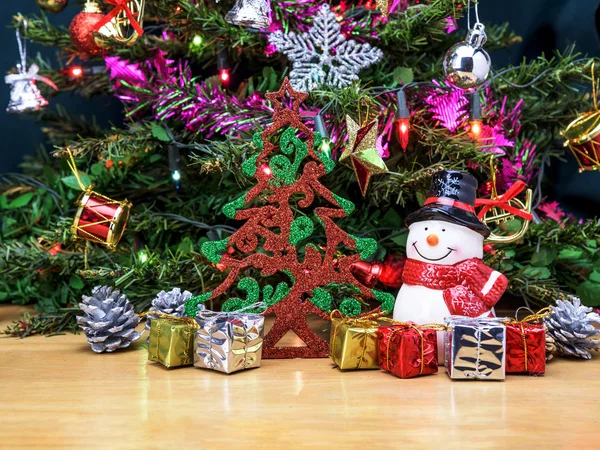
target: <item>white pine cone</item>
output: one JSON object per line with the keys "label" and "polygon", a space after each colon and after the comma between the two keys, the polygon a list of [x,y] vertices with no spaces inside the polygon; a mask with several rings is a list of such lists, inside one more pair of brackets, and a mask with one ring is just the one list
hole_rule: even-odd
{"label": "white pine cone", "polygon": [[580,299],[576,297],[571,297],[571,301],[567,300],[558,300],[553,308],[552,313],[544,320],[547,327],[548,333],[554,340],[559,354],[587,359],[591,359],[591,355],[590,350],[600,350],[600,329],[595,327],[594,325],[600,326],[600,314],[593,312],[592,308],[581,305]]}
{"label": "white pine cone", "polygon": [[554,338],[548,333],[546,328],[546,360],[547,362],[552,360],[557,350],[556,344]]}
{"label": "white pine cone", "polygon": [[185,311],[185,301],[194,295],[188,291],[181,292],[181,288],[175,288],[168,292],[162,291],[157,294],[147,315],[145,329],[149,331],[151,324],[151,320],[158,316],[150,313],[154,312],[159,312],[178,317],[182,317],[186,316]]}
{"label": "white pine cone", "polygon": [[126,347],[141,336],[135,329],[140,320],[126,296],[108,286],[97,286],[92,291],[92,297],[82,296],[82,302],[78,304],[85,316],[77,316],[77,323],[83,331],[94,352],[111,352],[117,349]]}

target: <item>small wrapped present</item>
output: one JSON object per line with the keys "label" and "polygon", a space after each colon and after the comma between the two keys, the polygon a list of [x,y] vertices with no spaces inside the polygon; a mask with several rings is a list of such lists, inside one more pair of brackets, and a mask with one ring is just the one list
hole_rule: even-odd
{"label": "small wrapped present", "polygon": [[526,373],[538,375],[544,374],[545,370],[546,354],[546,342],[544,325],[540,323],[535,324],[534,323],[510,323],[506,325],[506,373]]}
{"label": "small wrapped present", "polygon": [[546,356],[546,335],[544,325],[541,320],[551,313],[551,308],[545,308],[536,313],[531,315],[520,321],[512,320],[506,324],[506,373],[527,373],[535,375],[545,374]]}
{"label": "small wrapped present", "polygon": [[378,321],[372,320],[383,316],[380,313],[367,315],[360,318],[344,317],[339,310],[335,310],[331,313],[330,348],[330,357],[339,368],[343,370],[356,369],[375,369],[379,368],[378,356],[378,341],[377,332],[379,325]]}
{"label": "small wrapped present", "polygon": [[197,325],[194,319],[186,317],[179,317],[163,315],[161,314],[158,318],[154,318],[151,322],[150,333],[148,347],[148,360],[158,362],[168,368],[189,365],[193,364],[194,344],[194,339],[196,332]]}
{"label": "small wrapped present", "polygon": [[506,326],[496,318],[471,318],[459,316],[450,316],[446,321],[448,328],[445,337],[445,363],[447,371],[451,379],[505,380],[505,372]]}
{"label": "small wrapped present", "polygon": [[437,335],[436,329],[421,327],[411,324],[399,324],[379,327],[378,333],[379,345],[379,364],[381,369],[388,371],[401,378],[409,378],[438,372]]}
{"label": "small wrapped present", "polygon": [[199,327],[196,334],[194,360],[194,367],[210,369],[229,374],[244,369],[260,367],[262,355],[264,327],[264,316],[243,312],[263,307],[265,303],[257,303],[233,312],[222,312],[200,311],[197,316]]}

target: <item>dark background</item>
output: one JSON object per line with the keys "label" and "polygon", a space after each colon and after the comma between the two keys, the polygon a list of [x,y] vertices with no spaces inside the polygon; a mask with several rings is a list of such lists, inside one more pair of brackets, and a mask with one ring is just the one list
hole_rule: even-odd
{"label": "dark background", "polygon": [[[523,38],[523,43],[501,53],[492,54],[493,64],[498,67],[519,63],[523,57],[533,58],[544,52],[549,56],[555,48],[562,50],[575,41],[579,52],[592,56],[600,56],[600,41],[596,30],[595,15],[599,0],[502,0],[498,1],[483,1],[480,7],[480,17],[484,22],[493,23],[510,22],[512,29]],[[545,192],[550,196],[559,201],[563,207],[581,217],[589,217],[597,214],[600,209],[600,172],[586,172],[579,174],[577,164],[568,153],[566,163],[555,162],[547,175],[553,182],[554,192]],[[43,137],[39,124],[27,116],[10,115],[5,112],[4,105],[8,104],[9,90],[6,85],[0,92],[0,173],[17,170],[23,155],[35,153],[41,148]],[[89,119],[95,118],[100,125],[107,126],[111,123],[122,124],[120,103],[109,95],[88,100],[66,93],[51,99],[51,107],[61,104],[73,114],[82,115]],[[2,51],[0,55],[0,69],[6,71],[18,62],[18,52],[13,28],[2,27]],[[40,10],[33,0],[8,1],[2,0],[2,24],[8,25],[11,17],[19,12],[25,15],[39,14]],[[68,25],[73,16],[79,12],[80,6],[73,0],[63,12],[50,16],[50,20],[57,25]],[[28,50],[30,57],[39,52],[56,67],[56,49],[30,45]]]}

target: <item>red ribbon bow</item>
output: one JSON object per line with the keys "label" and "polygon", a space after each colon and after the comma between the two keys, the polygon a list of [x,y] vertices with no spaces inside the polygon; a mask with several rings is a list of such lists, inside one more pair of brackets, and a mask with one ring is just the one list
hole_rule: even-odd
{"label": "red ribbon bow", "polygon": [[533,216],[527,212],[512,206],[508,202],[513,199],[525,189],[526,185],[523,181],[518,180],[503,194],[494,199],[476,199],[474,207],[483,206],[478,214],[478,218],[482,219],[491,208],[498,207],[512,214],[520,217],[526,220],[532,220]]}
{"label": "red ribbon bow", "polygon": [[129,0],[106,0],[106,3],[111,4],[116,6],[112,10],[98,22],[94,28],[95,31],[97,31],[101,28],[108,23],[121,12],[124,10],[132,26],[137,33],[141,36],[144,32],[140,25],[134,16],[131,10],[128,5]]}

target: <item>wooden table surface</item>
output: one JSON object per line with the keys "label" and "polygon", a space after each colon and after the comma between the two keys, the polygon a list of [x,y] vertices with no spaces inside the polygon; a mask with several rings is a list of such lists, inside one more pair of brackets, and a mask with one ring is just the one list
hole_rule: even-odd
{"label": "wooden table surface", "polygon": [[[598,449],[600,438],[600,356],[589,362],[560,359],[551,362],[544,377],[508,376],[505,382],[450,382],[442,367],[438,374],[406,380],[375,370],[341,372],[327,359],[305,360],[264,360],[260,368],[228,375],[188,367],[168,370],[157,364],[148,362],[145,344],[139,341],[130,349],[110,354],[93,354],[82,334],[50,337],[0,338],[0,448],[185,449],[296,449],[307,448],[352,449],[454,448],[469,449]],[[0,324],[3,328],[17,314],[17,307],[0,307]]]}

